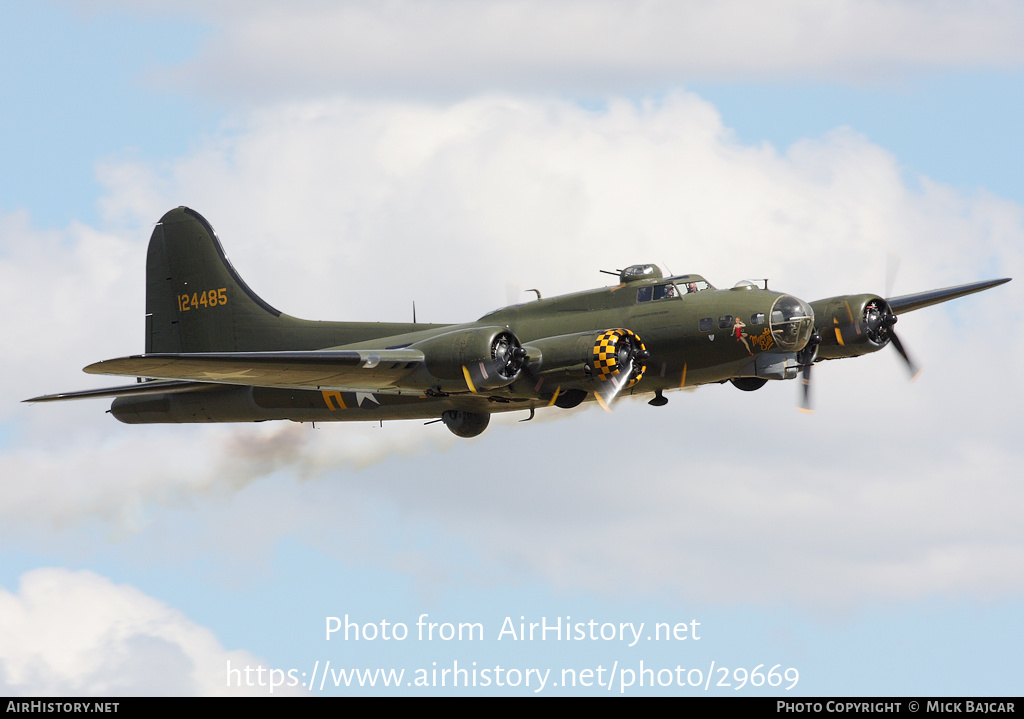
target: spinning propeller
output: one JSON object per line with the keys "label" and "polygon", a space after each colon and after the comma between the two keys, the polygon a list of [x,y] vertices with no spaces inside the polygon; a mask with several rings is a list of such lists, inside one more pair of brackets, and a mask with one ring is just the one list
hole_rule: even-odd
{"label": "spinning propeller", "polygon": [[801,374],[802,396],[800,410],[808,413],[813,412],[810,402],[811,371],[814,363],[817,352],[817,347],[822,341],[821,335],[816,331],[812,333],[805,348],[798,353],[797,358],[802,370]]}
{"label": "spinning propeller", "polygon": [[463,375],[470,392],[477,393],[480,389],[496,384],[502,386],[516,379],[522,368],[527,356],[527,352],[511,332],[501,332],[492,340],[489,360],[471,363],[462,366]]}
{"label": "spinning propeller", "polygon": [[888,340],[892,343],[905,362],[911,375],[911,380],[915,379],[920,372],[907,353],[902,343],[892,328],[896,323],[898,318],[892,311],[887,302],[881,301],[873,301],[867,305],[864,319],[866,332],[869,338],[877,344],[885,344]]}
{"label": "spinning propeller", "polygon": [[611,411],[611,405],[623,389],[631,386],[640,380],[646,368],[646,361],[650,356],[643,343],[637,335],[628,329],[619,329],[606,331],[598,339],[594,348],[594,370],[597,374],[598,387],[595,391],[595,398],[606,411]]}
{"label": "spinning propeller", "polygon": [[[848,319],[845,325],[847,332],[843,333],[843,327],[835,317],[832,320],[836,341],[839,345],[846,346],[856,342],[863,343],[872,348],[865,351],[875,351],[891,343],[902,358],[908,369],[913,382],[921,371],[910,357],[904,345],[893,329],[898,320],[888,301],[876,297],[867,301],[863,306],[863,311],[855,313],[848,302],[845,303]],[[815,330],[805,348],[796,355],[801,371],[802,390],[799,410],[812,413],[810,398],[811,374],[812,368],[817,359],[818,351],[823,338],[819,332]],[[825,326],[821,331],[828,331]]]}
{"label": "spinning propeller", "polygon": [[[906,364],[911,375],[911,381],[915,380],[921,372],[910,358],[899,338],[892,329],[898,319],[893,312],[889,301],[884,301],[885,310],[879,321],[879,331],[886,334]],[[900,263],[900,256],[888,251],[886,259],[886,298],[892,297],[896,276]]]}
{"label": "spinning propeller", "polygon": [[[845,300],[846,317],[844,322],[830,312],[826,318],[822,318],[821,332],[834,331],[836,342],[842,346],[867,341],[868,351],[874,351],[891,343],[902,358],[910,373],[912,382],[919,375],[920,370],[910,357],[906,349],[893,329],[898,319],[889,300],[876,297],[867,300],[863,305],[857,304],[857,313],[851,306],[850,301],[858,302],[858,298],[851,296]],[[797,359],[801,369],[801,400],[799,410],[812,413],[810,398],[811,370],[817,358],[819,346],[822,342],[822,335],[816,330],[803,350],[798,353]],[[886,264],[886,297],[891,297],[899,262],[898,256],[888,252]],[[843,336],[844,326],[848,335],[852,327],[852,336]],[[893,301],[898,302],[905,298],[898,298]],[[827,318],[831,317],[831,327]],[[916,307],[908,306],[908,310]]]}

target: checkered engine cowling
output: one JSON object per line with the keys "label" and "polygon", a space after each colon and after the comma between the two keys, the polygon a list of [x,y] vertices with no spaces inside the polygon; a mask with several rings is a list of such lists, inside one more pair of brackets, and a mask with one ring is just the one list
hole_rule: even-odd
{"label": "checkered engine cowling", "polygon": [[594,376],[600,381],[607,381],[613,377],[617,377],[632,361],[632,370],[625,387],[629,387],[635,384],[642,378],[646,365],[643,359],[638,358],[638,354],[644,352],[646,348],[638,335],[628,329],[620,328],[606,331],[598,337],[593,348],[593,356],[592,363]]}

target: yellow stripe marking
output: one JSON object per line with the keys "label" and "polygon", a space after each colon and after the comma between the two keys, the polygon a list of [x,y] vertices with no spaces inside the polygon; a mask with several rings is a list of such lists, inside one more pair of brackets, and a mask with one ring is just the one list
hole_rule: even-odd
{"label": "yellow stripe marking", "polygon": [[555,388],[556,389],[551,400],[548,404],[547,406],[549,407],[554,405],[559,395],[560,391],[560,386]]}
{"label": "yellow stripe marking", "polygon": [[850,320],[854,325],[856,333],[859,335],[861,334],[860,329],[860,323],[855,320],[853,316],[849,301],[846,301],[845,304],[848,314]]}
{"label": "yellow stripe marking", "polygon": [[681,380],[679,387],[681,388],[685,386],[687,370],[687,365],[688,364],[684,363]]}
{"label": "yellow stripe marking", "polygon": [[[330,391],[322,390],[322,395],[328,409],[332,411],[339,410],[343,410],[347,408],[343,400],[341,392],[337,391]],[[331,402],[332,398],[336,401],[338,406],[334,407]]]}
{"label": "yellow stripe marking", "polygon": [[471,379],[470,374],[467,367],[463,364],[462,368],[465,380],[470,391],[475,394],[477,391]]}

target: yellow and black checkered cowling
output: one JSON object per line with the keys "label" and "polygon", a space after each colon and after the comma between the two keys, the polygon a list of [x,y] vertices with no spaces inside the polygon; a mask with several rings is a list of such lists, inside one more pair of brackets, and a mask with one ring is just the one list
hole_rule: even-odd
{"label": "yellow and black checkered cowling", "polygon": [[[638,335],[628,329],[620,328],[606,331],[597,338],[593,350],[593,370],[596,377],[601,381],[606,381],[622,372],[619,353],[623,348],[630,355],[645,351],[645,347]],[[629,387],[637,383],[642,377],[645,370],[645,362],[641,360],[635,360],[631,375],[625,387]]]}

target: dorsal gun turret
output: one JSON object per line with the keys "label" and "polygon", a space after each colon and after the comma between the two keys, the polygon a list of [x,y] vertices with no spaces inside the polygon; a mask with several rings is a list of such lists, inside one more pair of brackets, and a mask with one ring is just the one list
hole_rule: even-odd
{"label": "dorsal gun turret", "polygon": [[664,276],[656,265],[651,264],[641,264],[630,266],[621,271],[619,275],[620,280],[623,284],[641,280],[660,279]]}

